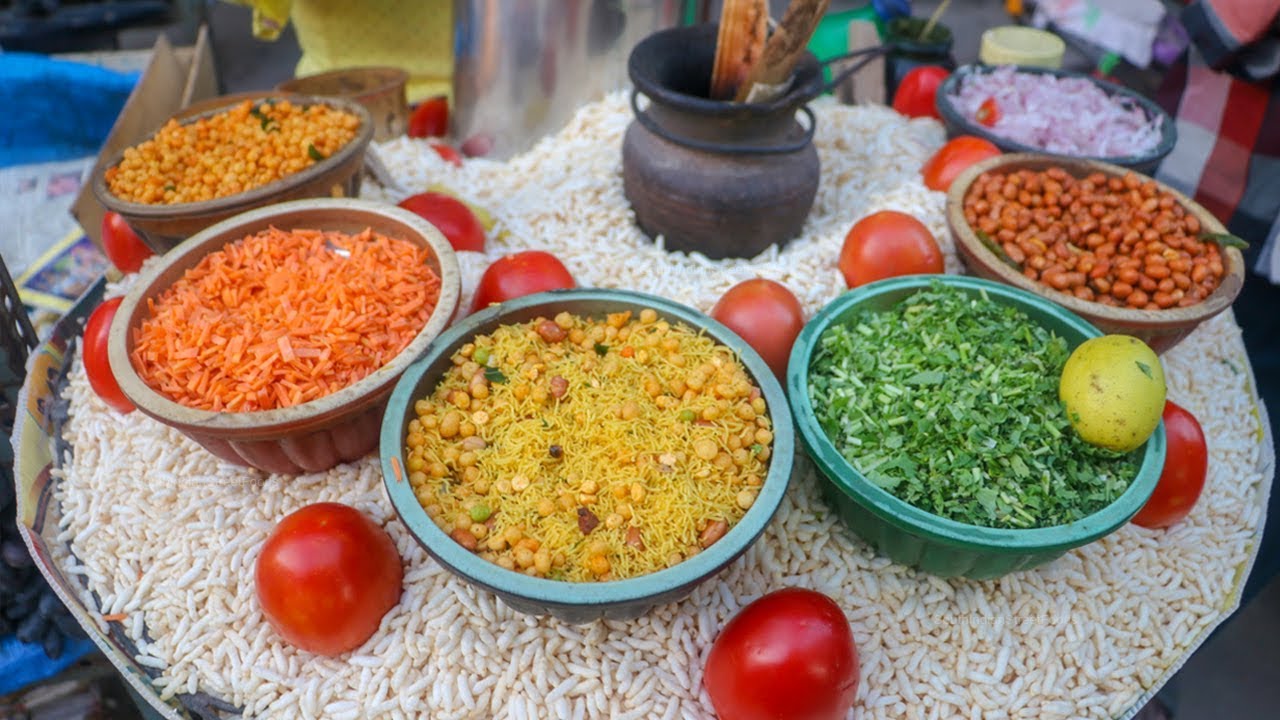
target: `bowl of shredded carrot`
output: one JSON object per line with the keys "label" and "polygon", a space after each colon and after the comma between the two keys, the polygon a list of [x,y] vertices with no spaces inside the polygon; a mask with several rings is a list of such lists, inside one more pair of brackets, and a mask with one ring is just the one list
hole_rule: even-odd
{"label": "bowl of shredded carrot", "polygon": [[281,475],[317,472],[362,457],[377,446],[382,412],[399,376],[453,320],[461,292],[457,260],[447,240],[434,226],[403,209],[357,199],[298,200],[244,213],[203,230],[139,277],[118,310],[108,343],[109,361],[122,391],[144,414],[184,432],[221,459]]}
{"label": "bowl of shredded carrot", "polygon": [[156,254],[163,254],[204,228],[249,210],[291,200],[357,196],[367,147],[373,136],[373,122],[366,108],[352,99],[277,93],[269,95],[257,93],[231,96],[178,112],[146,139],[96,167],[89,184],[104,207],[120,214]]}

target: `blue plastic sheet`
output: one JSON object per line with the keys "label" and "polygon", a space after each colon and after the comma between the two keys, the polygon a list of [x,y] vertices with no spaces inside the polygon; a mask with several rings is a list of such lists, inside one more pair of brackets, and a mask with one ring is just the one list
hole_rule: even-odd
{"label": "blue plastic sheet", "polygon": [[58,660],[49,660],[40,645],[23,643],[12,635],[0,637],[0,695],[4,695],[17,691],[55,675],[96,649],[93,643],[86,639],[64,639],[63,651]]}
{"label": "blue plastic sheet", "polygon": [[872,5],[876,12],[882,20],[888,21],[900,17],[910,16],[911,12],[911,0],[873,0]]}
{"label": "blue plastic sheet", "polygon": [[2,53],[0,57],[0,150],[0,167],[64,160],[95,155],[104,141],[138,79],[139,73],[122,73],[86,64],[53,59],[45,56],[25,53]]}

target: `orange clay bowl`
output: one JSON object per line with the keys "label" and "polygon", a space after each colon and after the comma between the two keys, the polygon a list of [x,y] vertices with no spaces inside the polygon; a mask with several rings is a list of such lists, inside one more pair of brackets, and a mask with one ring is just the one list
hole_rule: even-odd
{"label": "orange clay bowl", "polygon": [[[1024,276],[1019,269],[1000,257],[981,240],[965,220],[963,202],[969,188],[980,174],[990,171],[1044,170],[1055,166],[1080,179],[1094,172],[1119,177],[1128,172],[1126,168],[1098,161],[1026,153],[1002,155],[979,162],[968,168],[954,180],[947,194],[946,217],[958,254],[970,273],[1036,293],[1074,312],[1106,334],[1125,334],[1140,338],[1160,354],[1177,344],[1203,322],[1229,308],[1242,289],[1245,265],[1241,252],[1233,247],[1221,248],[1225,272],[1218,288],[1201,302],[1187,307],[1152,310],[1112,307],[1081,299]],[[1185,210],[1198,218],[1204,231],[1225,234],[1225,228],[1211,213],[1181,193],[1157,181],[1160,191],[1171,193],[1183,206]]]}
{"label": "orange clay bowl", "polygon": [[[274,473],[293,474],[322,471],[362,457],[377,447],[385,404],[402,373],[451,322],[458,306],[461,284],[456,256],[445,237],[433,226],[412,213],[392,206],[349,198],[293,201],[244,213],[205,229],[139,276],[117,311],[108,339],[108,359],[122,391],[141,412],[184,433],[220,459]],[[433,313],[409,345],[387,364],[357,382],[331,394],[292,407],[249,412],[217,412],[186,407],[155,391],[139,377],[130,359],[134,330],[149,313],[148,300],[160,294],[211,252],[271,226],[284,230],[313,229],[358,233],[367,228],[390,237],[402,239],[430,249],[430,265],[441,279],[440,295]]]}
{"label": "orange clay bowl", "polygon": [[[276,93],[246,93],[206,101],[195,108],[183,109],[171,117],[184,125],[221,113],[247,99],[258,103],[265,99],[285,100],[304,106],[322,104],[356,115],[361,121],[355,137],[331,156],[297,172],[264,185],[235,194],[207,201],[169,204],[147,204],[123,200],[112,193],[105,180],[106,170],[119,164],[123,157],[123,151],[108,162],[100,163],[89,182],[94,194],[106,209],[120,214],[154,252],[163,254],[207,227],[248,210],[286,201],[310,198],[357,197],[366,150],[373,136],[374,128],[368,111],[358,102],[352,99]],[[154,131],[134,145],[154,136]]]}

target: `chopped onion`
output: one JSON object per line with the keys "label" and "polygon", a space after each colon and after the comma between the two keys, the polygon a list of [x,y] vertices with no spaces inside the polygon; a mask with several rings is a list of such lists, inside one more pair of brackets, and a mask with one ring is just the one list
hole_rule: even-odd
{"label": "chopped onion", "polygon": [[1000,110],[1000,118],[988,131],[1003,138],[1057,154],[1106,158],[1141,155],[1153,150],[1161,140],[1163,116],[1149,117],[1143,107],[1130,98],[1110,95],[1086,77],[1060,78],[1047,74],[1018,72],[1013,66],[1003,66],[988,72],[973,72],[961,80],[959,92],[949,96],[960,115],[975,123],[979,107],[989,98],[993,98]]}

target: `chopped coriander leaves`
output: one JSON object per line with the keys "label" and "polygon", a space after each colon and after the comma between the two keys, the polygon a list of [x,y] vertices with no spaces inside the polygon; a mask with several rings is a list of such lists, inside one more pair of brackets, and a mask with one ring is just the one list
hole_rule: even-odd
{"label": "chopped coriander leaves", "polygon": [[819,423],[838,450],[866,479],[914,506],[954,521],[995,528],[1047,527],[1077,521],[1119,498],[1136,475],[1140,451],[1119,455],[1084,443],[1071,429],[1057,393],[1058,379],[1069,352],[1065,341],[1030,320],[1021,310],[935,282],[887,311],[863,313],[825,331],[811,365],[809,391]]}
{"label": "chopped coriander leaves", "polygon": [[318,162],[326,159],[326,156],[316,149],[314,145],[309,143],[307,149],[308,157],[314,161]]}
{"label": "chopped coriander leaves", "polygon": [[492,383],[499,384],[507,382],[508,378],[499,369],[492,367],[485,367],[484,372],[485,379]]}

